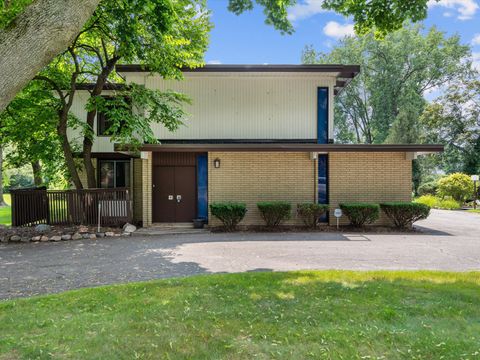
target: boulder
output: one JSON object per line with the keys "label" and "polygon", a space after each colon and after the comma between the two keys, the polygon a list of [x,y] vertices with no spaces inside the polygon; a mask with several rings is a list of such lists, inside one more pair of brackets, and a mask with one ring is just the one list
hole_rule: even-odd
{"label": "boulder", "polygon": [[22,236],[21,238],[21,242],[25,242],[26,243],[31,241],[30,237],[26,236]]}
{"label": "boulder", "polygon": [[90,238],[90,234],[88,233],[83,233],[82,236],[83,239],[89,239]]}
{"label": "boulder", "polygon": [[64,240],[71,240],[72,238],[72,236],[68,234],[65,234],[61,236],[61,239]]}
{"label": "boulder", "polygon": [[77,240],[82,239],[82,235],[77,232],[78,233],[74,233],[72,237],[72,240]]}
{"label": "boulder", "polygon": [[34,236],[30,239],[32,240],[30,241],[37,242],[41,240],[41,236]]}
{"label": "boulder", "polygon": [[88,235],[90,236],[87,238],[92,239],[96,239],[97,238],[96,234],[92,233]]}
{"label": "boulder", "polygon": [[89,231],[88,227],[86,226],[80,226],[78,230],[79,233],[88,233]]}
{"label": "boulder", "polygon": [[130,232],[124,232],[123,231],[122,236],[131,236],[132,233]]}
{"label": "boulder", "polygon": [[9,240],[11,242],[19,242],[21,241],[21,237],[17,235],[12,235]]}
{"label": "boulder", "polygon": [[126,223],[123,227],[123,231],[126,233],[132,233],[136,231],[137,230],[136,226],[132,225],[133,224]]}
{"label": "boulder", "polygon": [[40,237],[40,241],[42,242],[46,242],[50,240],[49,239],[48,236],[44,235]]}
{"label": "boulder", "polygon": [[98,238],[101,238],[105,237],[105,233],[101,232],[97,232],[96,235]]}
{"label": "boulder", "polygon": [[109,232],[105,232],[105,236],[107,237],[111,237],[115,236],[115,233],[110,231]]}
{"label": "boulder", "polygon": [[53,241],[57,242],[62,240],[62,237],[58,235],[54,235],[56,236],[52,236],[51,235],[50,240]]}
{"label": "boulder", "polygon": [[49,232],[51,230],[51,226],[46,224],[39,224],[35,226],[35,231],[41,233]]}

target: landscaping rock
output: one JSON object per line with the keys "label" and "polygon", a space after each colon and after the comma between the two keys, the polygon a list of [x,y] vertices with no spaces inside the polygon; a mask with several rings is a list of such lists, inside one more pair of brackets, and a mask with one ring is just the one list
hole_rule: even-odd
{"label": "landscaping rock", "polygon": [[119,233],[114,233],[113,237],[114,236],[115,237],[119,237],[123,235]]}
{"label": "landscaping rock", "polygon": [[83,239],[89,239],[90,238],[90,234],[88,233],[83,233],[82,236]]}
{"label": "landscaping rock", "polygon": [[87,238],[92,239],[96,239],[97,238],[96,234],[92,234],[94,233],[88,235],[90,236]]}
{"label": "landscaping rock", "polygon": [[135,232],[137,228],[135,228],[137,227],[131,224],[127,223],[123,226],[123,231],[127,233],[131,233]]}
{"label": "landscaping rock", "polygon": [[72,238],[72,236],[68,234],[65,234],[61,236],[61,239],[64,240],[71,240]]}
{"label": "landscaping rock", "polygon": [[38,232],[43,233],[51,231],[51,226],[46,224],[39,224],[35,226],[35,231]]}
{"label": "landscaping rock", "polygon": [[41,236],[34,236],[30,239],[32,240],[30,241],[37,242],[41,240]]}
{"label": "landscaping rock", "polygon": [[56,235],[49,238],[51,239],[49,240],[57,242],[62,240],[61,236]]}
{"label": "landscaping rock", "polygon": [[111,232],[106,232],[105,235],[107,237],[111,237],[115,236],[115,233],[110,231]]}
{"label": "landscaping rock", "polygon": [[124,232],[123,231],[122,236],[131,236],[131,232]]}
{"label": "landscaping rock", "polygon": [[8,241],[8,237],[4,236],[0,236],[0,242],[3,243],[7,243]]}
{"label": "landscaping rock", "polygon": [[88,233],[89,231],[88,227],[84,226],[80,226],[78,230],[78,232],[83,234],[84,233]]}
{"label": "landscaping rock", "polygon": [[105,237],[105,233],[101,232],[97,232],[96,235],[98,238],[101,238]]}
{"label": "landscaping rock", "polygon": [[49,241],[49,240],[48,236],[43,235],[43,236],[40,237],[40,240],[41,242],[45,242]]}
{"label": "landscaping rock", "polygon": [[9,240],[11,241],[9,242],[17,242],[21,241],[21,237],[17,235],[12,235]]}
{"label": "landscaping rock", "polygon": [[78,233],[75,233],[72,237],[73,240],[78,240],[82,239],[82,235]]}
{"label": "landscaping rock", "polygon": [[30,242],[31,238],[30,240],[30,237],[24,236],[21,237],[21,242],[25,242],[24,243]]}

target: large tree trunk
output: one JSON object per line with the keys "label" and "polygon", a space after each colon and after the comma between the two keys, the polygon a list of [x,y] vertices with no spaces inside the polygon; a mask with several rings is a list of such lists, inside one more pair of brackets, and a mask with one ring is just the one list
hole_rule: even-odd
{"label": "large tree trunk", "polygon": [[[88,188],[96,188],[97,184],[95,176],[95,169],[92,162],[92,156],[91,158],[93,142],[91,138],[85,135],[83,142],[83,159],[85,171],[87,179]],[[97,81],[94,88],[91,93],[91,97],[97,96],[101,94],[104,86],[109,76],[114,69],[115,65],[119,59],[119,57],[114,57],[108,60],[106,66],[102,70],[101,74],[98,76]],[[95,108],[87,113],[87,117],[86,122],[88,127],[93,128],[94,124],[95,117],[97,113]]]}
{"label": "large tree trunk", "polygon": [[16,94],[24,88],[31,79],[57,55],[63,51],[69,46],[84,24],[92,15],[100,0],[36,0],[30,5],[5,29],[0,31],[0,112],[3,111]]}
{"label": "large tree trunk", "polygon": [[1,145],[0,146],[0,206],[2,206],[6,205],[3,199],[3,149]]}
{"label": "large tree trunk", "polygon": [[36,160],[31,163],[33,173],[34,183],[36,187],[38,187],[42,185],[43,181],[41,173],[41,168],[42,170],[41,164],[39,160]]}
{"label": "large tree trunk", "polygon": [[68,110],[64,110],[59,116],[59,123],[57,127],[57,133],[61,139],[63,151],[67,168],[70,174],[71,179],[76,189],[84,189],[80,179],[75,163],[74,157],[68,140],[67,131],[67,126]]}

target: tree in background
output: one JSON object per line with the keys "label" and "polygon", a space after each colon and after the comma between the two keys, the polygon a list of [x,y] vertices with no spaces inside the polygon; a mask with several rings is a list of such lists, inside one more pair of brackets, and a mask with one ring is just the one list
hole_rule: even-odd
{"label": "tree in background", "polygon": [[420,119],[421,124],[424,129],[424,137],[425,141],[445,144],[445,152],[438,157],[438,163],[447,173],[456,172],[464,172],[468,174],[480,174],[480,78],[474,73],[469,76],[465,76],[459,81],[451,83],[442,96],[426,107]]}
{"label": "tree in background", "polygon": [[458,36],[446,37],[444,33],[432,28],[424,35],[422,27],[410,25],[386,36],[381,40],[376,39],[373,32],[361,37],[346,37],[329,54],[319,53],[309,46],[305,49],[302,58],[304,63],[327,63],[360,64],[361,72],[343,91],[336,99],[335,111],[336,139],[341,142],[374,143],[396,142],[401,143],[412,143],[418,141],[420,137],[418,119],[426,104],[424,97],[426,93],[447,84],[468,71],[470,64],[465,61],[471,53],[469,47],[461,44]]}

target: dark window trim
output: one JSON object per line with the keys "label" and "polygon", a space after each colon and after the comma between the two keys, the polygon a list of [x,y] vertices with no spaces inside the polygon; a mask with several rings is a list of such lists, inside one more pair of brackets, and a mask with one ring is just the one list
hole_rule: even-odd
{"label": "dark window trim", "polygon": [[[130,159],[112,158],[98,158],[97,161],[97,167],[96,171],[97,175],[97,187],[102,189],[101,184],[101,162],[114,162],[114,163],[118,162],[129,163],[130,165],[128,177],[128,182],[130,183],[128,187],[132,187],[131,180],[131,172],[133,171],[131,161]],[[114,187],[112,188],[118,188],[115,186],[116,178],[116,165],[114,165]]]}

